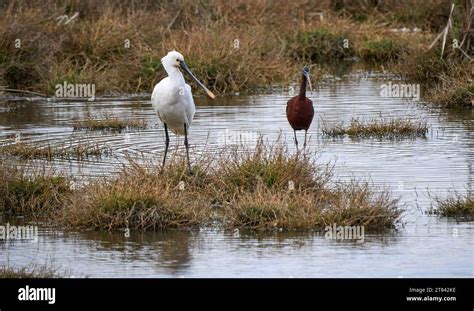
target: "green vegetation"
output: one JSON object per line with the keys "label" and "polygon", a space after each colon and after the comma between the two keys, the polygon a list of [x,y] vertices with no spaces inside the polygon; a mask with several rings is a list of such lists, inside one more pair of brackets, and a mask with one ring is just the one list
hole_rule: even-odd
{"label": "green vegetation", "polygon": [[353,50],[350,44],[349,35],[348,33],[339,33],[327,28],[320,28],[311,30],[298,32],[295,38],[289,40],[289,50],[294,59],[301,61],[305,61],[315,63],[329,63],[343,60],[345,57],[349,57],[353,55]]}
{"label": "green vegetation", "polygon": [[[159,230],[173,228],[185,229],[195,227],[204,223],[209,216],[207,203],[203,201],[203,195],[198,192],[201,175],[185,177],[184,166],[173,163],[163,172],[156,167],[150,171],[135,164],[123,170],[120,175],[112,180],[104,180],[91,183],[70,197],[70,203],[63,209],[59,210],[56,221],[70,227],[76,227],[92,229],[111,230],[129,228],[139,230]],[[180,190],[180,185],[174,177],[182,175],[184,190]]]}
{"label": "green vegetation", "polygon": [[385,38],[378,38],[376,39],[372,39],[361,43],[359,54],[362,59],[371,62],[385,62],[394,61],[398,60],[401,56],[403,52],[408,53],[409,46],[409,42],[403,42],[403,39]]}
{"label": "green vegetation", "polygon": [[353,182],[349,183],[339,183],[335,189],[321,188],[300,190],[300,191],[274,192],[263,186],[258,187],[257,190],[242,196],[238,197],[231,201],[226,209],[227,223],[232,227],[259,230],[269,230],[280,229],[291,230],[324,229],[326,225],[336,223],[342,226],[365,226],[365,229],[373,232],[393,229],[399,221],[400,213],[396,200],[390,199],[386,192],[378,194],[370,190],[368,183]]}

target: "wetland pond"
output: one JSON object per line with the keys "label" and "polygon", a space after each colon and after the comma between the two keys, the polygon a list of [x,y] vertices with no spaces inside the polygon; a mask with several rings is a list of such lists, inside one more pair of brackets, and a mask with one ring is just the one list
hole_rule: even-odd
{"label": "wetland pond", "polygon": [[[64,231],[40,225],[37,240],[0,241],[0,263],[21,266],[32,264],[50,264],[60,271],[67,270],[74,277],[352,277],[474,277],[474,222],[450,220],[426,214],[432,203],[428,191],[446,198],[449,189],[464,193],[474,190],[474,110],[455,113],[441,110],[405,99],[381,97],[380,90],[384,80],[374,74],[349,76],[343,79],[323,84],[309,95],[315,105],[315,117],[309,132],[309,149],[317,151],[319,163],[333,162],[335,175],[343,179],[356,177],[371,181],[374,186],[388,187],[405,210],[402,217],[404,224],[395,232],[388,234],[366,234],[363,243],[328,240],[322,234],[277,232],[268,233],[226,232],[218,230],[204,229],[194,231],[134,232],[127,238],[121,232]],[[126,99],[92,101],[58,101],[34,100],[0,103],[0,144],[10,143],[16,136],[25,141],[54,145],[91,143],[109,147],[111,156],[78,160],[70,159],[56,159],[49,163],[58,171],[86,180],[114,174],[128,155],[159,161],[164,149],[164,131],[148,100]],[[200,97],[195,99],[197,108],[189,139],[194,157],[210,150],[217,150],[236,140],[253,146],[259,137],[273,141],[281,135],[290,149],[294,151],[293,133],[287,122],[285,112],[286,102],[293,95],[281,91],[266,95],[219,97],[213,101]],[[380,117],[423,118],[430,126],[427,137],[396,140],[333,138],[322,137],[321,129],[322,119],[327,126],[354,118],[369,119]],[[119,133],[78,131],[73,129],[73,121],[88,116],[110,115],[132,119],[145,119],[147,129],[123,131]],[[170,152],[176,152],[176,135],[171,135]],[[183,140],[180,136],[178,153],[184,152]]]}

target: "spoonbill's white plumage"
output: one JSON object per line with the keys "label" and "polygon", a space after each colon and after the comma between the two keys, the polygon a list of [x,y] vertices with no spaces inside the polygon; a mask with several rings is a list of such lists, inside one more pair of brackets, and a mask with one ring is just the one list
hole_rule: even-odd
{"label": "spoonbill's white plumage", "polygon": [[166,140],[165,151],[163,159],[163,168],[165,164],[169,143],[168,127],[176,134],[185,136],[184,144],[186,148],[188,169],[191,173],[191,169],[189,157],[188,134],[189,127],[193,120],[195,112],[195,106],[190,85],[186,84],[183,75],[179,69],[183,69],[196,83],[202,87],[211,98],[215,97],[213,93],[209,90],[196,78],[185,64],[183,55],[176,51],[172,51],[160,60],[168,76],[160,81],[154,88],[151,99],[152,105],[161,121],[164,125]]}

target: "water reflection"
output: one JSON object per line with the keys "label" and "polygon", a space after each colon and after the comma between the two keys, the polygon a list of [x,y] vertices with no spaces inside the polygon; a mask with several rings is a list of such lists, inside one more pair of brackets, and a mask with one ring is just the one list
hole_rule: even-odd
{"label": "water reflection", "polygon": [[[48,112],[40,105],[36,102],[26,101],[14,101],[12,102],[0,101],[0,129],[5,128],[17,129],[21,129],[28,126],[35,126],[44,125],[48,124]],[[53,124],[50,121],[49,124]]]}
{"label": "water reflection", "polygon": [[190,266],[190,262],[192,258],[191,251],[190,249],[193,238],[192,234],[188,232],[168,232],[163,234],[157,242],[158,246],[158,256],[155,257],[155,262],[159,272],[163,268],[170,271],[174,274],[176,274],[180,271],[184,270]]}
{"label": "water reflection", "polygon": [[196,238],[196,232],[180,231],[150,232],[136,232],[132,231],[128,233],[124,232],[117,233],[109,232],[87,231],[83,233],[71,233],[63,237],[63,241],[72,240],[78,240],[80,244],[85,243],[90,244],[98,252],[106,254],[111,254],[121,261],[131,263],[138,260],[143,260],[146,256],[146,261],[155,265],[157,271],[166,271],[166,273],[177,274],[181,271],[189,267],[192,258],[191,253],[191,249]]}

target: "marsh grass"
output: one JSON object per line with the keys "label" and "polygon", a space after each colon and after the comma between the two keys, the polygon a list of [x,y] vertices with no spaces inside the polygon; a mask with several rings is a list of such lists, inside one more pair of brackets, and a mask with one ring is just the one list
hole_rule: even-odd
{"label": "marsh grass", "polygon": [[424,99],[444,108],[452,108],[473,107],[472,100],[474,97],[474,80],[471,72],[472,68],[472,61],[461,55],[459,51],[448,49],[445,53],[443,58],[440,57],[440,48],[433,48],[429,50],[425,48],[415,53],[404,55],[398,64],[394,65],[394,70],[402,74],[412,81],[417,83],[421,83],[424,87]]}
{"label": "marsh grass", "polygon": [[471,194],[467,194],[463,195],[458,193],[451,193],[447,198],[443,198],[437,197],[434,198],[434,205],[428,213],[438,215],[445,217],[459,218],[474,219],[474,196]]}
{"label": "marsh grass", "polygon": [[435,86],[429,90],[428,97],[430,101],[442,107],[447,108],[474,107],[474,81],[470,78],[466,76],[465,78],[456,78],[445,75],[442,75],[443,82]]}
{"label": "marsh grass", "polygon": [[[232,2],[216,0],[201,2],[186,0],[176,3],[138,3],[132,0],[125,0],[103,3],[98,0],[79,1],[69,0],[62,2],[46,0],[39,5],[24,0],[6,2],[0,9],[0,84],[8,88],[53,95],[57,84],[67,83],[94,83],[98,96],[128,93],[151,92],[155,84],[165,76],[160,60],[172,48],[183,53],[190,68],[210,89],[218,93],[253,93],[272,86],[285,86],[296,81],[303,64],[322,66],[313,72],[313,78],[322,76],[321,72],[346,60],[361,59],[396,71],[434,90],[423,93],[427,100],[448,107],[465,106],[471,93],[469,85],[464,84],[456,91],[451,91],[453,85],[466,82],[472,86],[468,59],[457,54],[452,62],[451,56],[440,59],[439,45],[429,51],[428,46],[447,23],[451,4],[448,0],[425,1],[421,0],[380,2],[323,0],[316,3],[301,0],[273,3],[262,2],[256,3],[241,1]],[[459,33],[464,7],[457,4],[453,21],[454,33]],[[72,15],[78,11],[78,17],[66,26],[54,19],[63,14]],[[393,33],[392,28],[421,28],[423,32]],[[14,48],[16,38],[22,38],[22,49]],[[204,95],[198,86],[194,91],[195,95]],[[465,68],[465,74],[459,76],[454,73]],[[444,82],[437,77],[446,76]]]}
{"label": "marsh grass", "polygon": [[10,266],[4,265],[0,266],[0,279],[23,279],[46,278],[60,278],[67,277],[49,265],[41,265],[34,264],[24,267],[20,267]]}
{"label": "marsh grass", "polygon": [[390,199],[386,192],[379,194],[372,191],[367,183],[352,182],[338,185],[335,189],[328,188],[324,189],[307,189],[303,191],[273,192],[265,187],[258,187],[256,191],[247,194],[236,198],[226,206],[226,218],[228,226],[234,228],[243,228],[255,230],[322,230],[327,226],[335,223],[342,226],[364,226],[367,231],[383,231],[395,228],[400,219],[401,210],[397,206],[397,200]]}
{"label": "marsh grass", "polygon": [[20,142],[2,146],[0,148],[0,154],[3,155],[18,157],[24,159],[35,159],[44,158],[50,160],[54,158],[76,158],[80,159],[92,157],[97,157],[109,155],[111,154],[111,150],[105,146],[101,146],[97,144],[93,145],[88,143],[75,145],[50,146],[52,145],[43,146],[33,143]]}
{"label": "marsh grass", "polygon": [[358,53],[361,59],[370,62],[395,62],[401,57],[403,53],[410,53],[410,47],[409,40],[402,37],[377,37],[361,41]]}
{"label": "marsh grass", "polygon": [[28,173],[26,168],[19,168],[14,165],[8,165],[4,163],[0,167],[0,214],[9,216],[10,215],[25,216],[39,218],[49,216],[55,211],[63,207],[66,196],[72,193],[70,181],[67,178],[46,173],[44,170],[30,171]]}
{"label": "marsh grass", "polygon": [[91,181],[72,188],[71,179],[47,173],[45,169],[22,168],[4,164],[0,167],[0,209],[3,214],[46,219],[54,225],[72,228],[103,230],[142,230],[189,229],[216,226],[227,229],[238,228],[254,230],[320,230],[324,225],[336,223],[340,225],[364,225],[368,231],[381,231],[395,228],[400,219],[401,212],[396,199],[391,199],[388,191],[384,189],[374,189],[367,183],[359,181],[343,182],[335,179],[330,165],[317,165],[315,155],[299,153],[291,154],[282,142],[265,143],[261,138],[254,149],[241,146],[195,159],[192,174],[188,175],[185,158],[172,156],[164,168],[153,163],[139,163],[129,158],[116,176]]}
{"label": "marsh grass", "polygon": [[83,129],[91,131],[106,131],[121,132],[127,129],[146,129],[146,124],[145,120],[141,119],[123,119],[116,117],[107,117],[104,119],[95,119],[88,117],[87,119],[77,120],[73,121],[73,126],[74,130],[83,130]]}
{"label": "marsh grass", "polygon": [[257,145],[255,150],[242,150],[242,147],[235,147],[230,154],[224,153],[218,158],[219,164],[215,175],[219,178],[215,181],[221,185],[219,186],[229,192],[240,191],[251,191],[256,188],[259,183],[263,184],[266,188],[279,190],[283,190],[287,189],[290,181],[298,188],[318,187],[321,182],[325,182],[327,177],[327,168],[319,167],[311,158],[301,154],[290,154],[285,146],[279,142],[271,145],[266,144],[260,140]]}
{"label": "marsh grass", "polygon": [[391,139],[395,138],[416,137],[420,137],[425,138],[429,128],[426,121],[417,119],[415,120],[400,118],[382,119],[374,119],[366,121],[361,121],[358,119],[354,118],[350,121],[349,125],[339,124],[330,127],[323,123],[322,130],[323,135],[330,137],[338,137],[346,135],[356,138],[369,138],[373,137],[378,138],[387,138]]}
{"label": "marsh grass", "polygon": [[201,183],[206,180],[202,173],[187,177],[184,162],[171,161],[164,172],[158,167],[148,168],[142,167],[132,162],[115,179],[97,181],[91,183],[69,198],[69,202],[63,210],[59,211],[57,218],[59,222],[68,226],[93,229],[114,230],[128,228],[138,230],[160,230],[172,228],[184,229],[204,225],[208,216],[208,208],[201,191]]}
{"label": "marsh grass", "polygon": [[335,183],[329,166],[318,166],[304,154],[292,155],[281,144],[265,145],[261,140],[254,151],[241,147],[229,152],[216,154],[213,158],[202,159],[193,166],[193,175],[187,175],[185,161],[175,158],[171,159],[164,170],[156,166],[145,166],[132,162],[125,166],[120,174],[113,179],[93,182],[78,191],[56,215],[55,221],[65,226],[106,230],[122,230],[126,228],[137,230],[187,229],[217,225],[224,228],[238,228],[254,230],[319,230],[325,223],[357,224],[366,226],[367,230],[385,230],[395,228],[401,213],[397,206],[397,201],[390,198],[387,191],[373,192],[368,184],[350,183]]}
{"label": "marsh grass", "polygon": [[296,60],[315,63],[334,62],[341,61],[345,58],[353,55],[354,51],[351,45],[347,44],[347,47],[344,46],[345,41],[349,42],[352,37],[347,31],[341,29],[321,28],[315,28],[298,32],[294,37],[288,39],[288,49],[291,56]]}
{"label": "marsh grass", "polygon": [[[95,83],[97,94],[151,92],[155,83],[165,76],[160,60],[173,47],[183,53],[191,69],[205,84],[218,93],[249,92],[263,86],[292,83],[303,62],[331,62],[364,53],[368,58],[387,62],[398,58],[399,51],[412,46],[420,47],[438,29],[440,20],[450,12],[445,0],[428,5],[423,1],[369,4],[326,0],[315,3],[300,1],[269,3],[230,2],[217,0],[198,2],[186,0],[178,3],[139,3],[129,0],[103,3],[97,0],[82,1],[72,0],[61,2],[47,0],[39,5],[22,0],[8,2],[0,8],[3,17],[0,23],[0,82],[10,88],[37,91],[53,95],[55,86],[66,81],[70,83]],[[427,34],[414,34],[406,45],[403,36],[392,36],[389,27],[404,26],[407,20],[429,30]],[[66,26],[54,19],[63,14],[70,14],[79,13],[78,17]],[[379,38],[390,37],[390,41],[382,39],[365,43],[368,37],[375,35]],[[22,38],[23,48],[17,50],[14,43],[17,38]],[[433,10],[447,6],[446,12]],[[342,46],[345,39],[349,40],[349,47]],[[126,39],[130,40],[130,48],[125,45]],[[323,12],[323,20],[316,17]],[[197,87],[196,94],[204,94]],[[418,14],[407,14],[414,11]]]}

